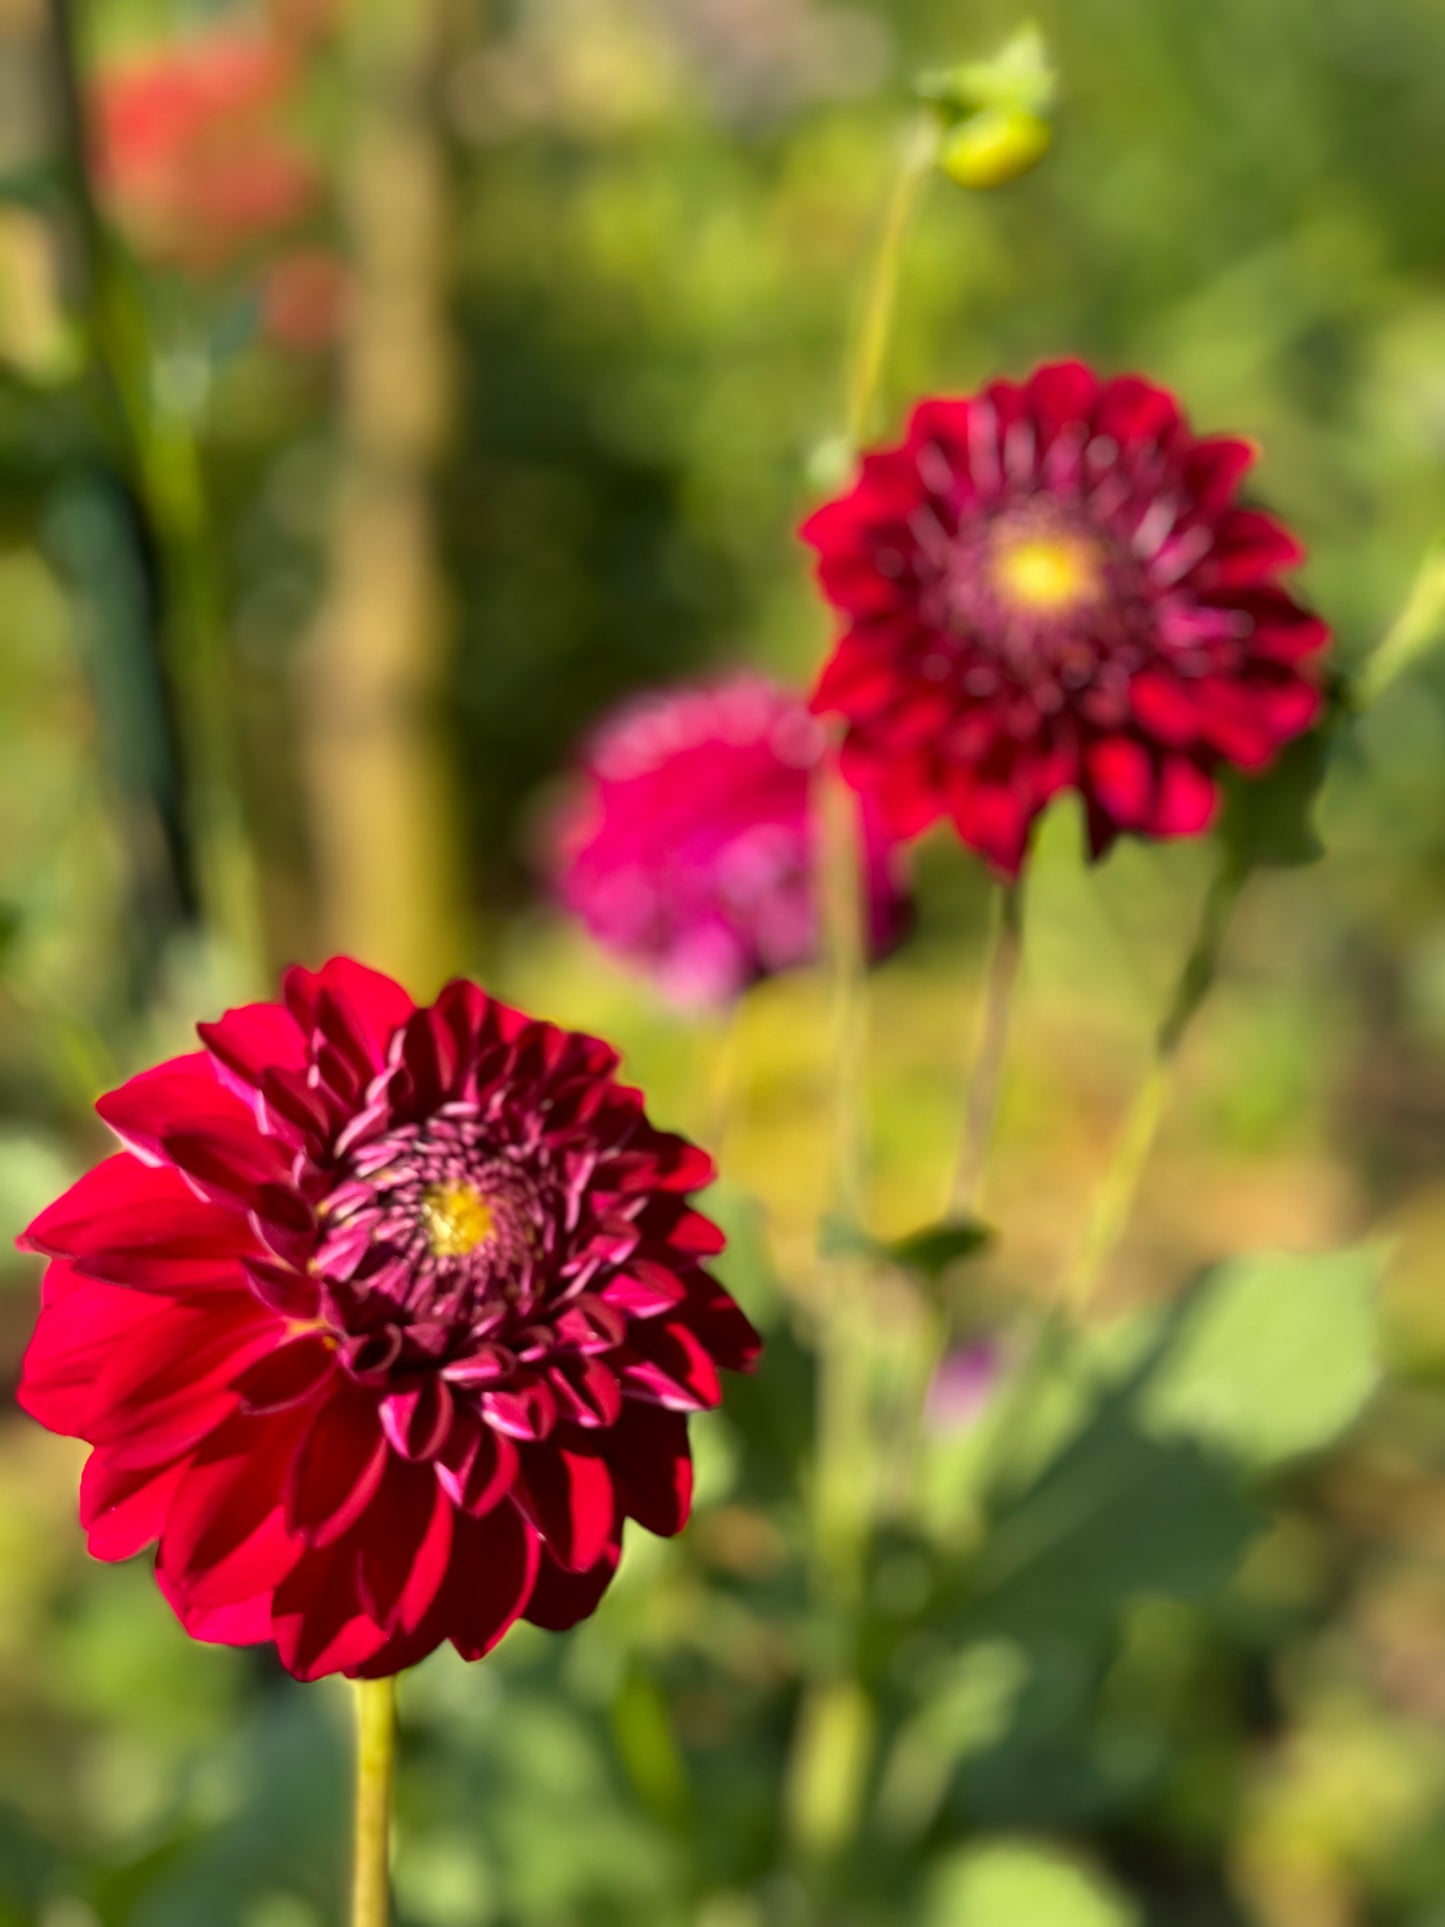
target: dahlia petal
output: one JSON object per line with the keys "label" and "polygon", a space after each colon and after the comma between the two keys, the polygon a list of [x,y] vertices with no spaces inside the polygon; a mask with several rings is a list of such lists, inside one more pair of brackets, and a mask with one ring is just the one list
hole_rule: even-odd
{"label": "dahlia petal", "polygon": [[612,1479],[606,1461],[595,1447],[560,1443],[555,1439],[544,1445],[522,1447],[522,1479],[517,1492],[518,1501],[538,1528],[552,1557],[570,1571],[586,1570],[596,1563],[613,1537],[617,1508]]}
{"label": "dahlia petal", "polygon": [[620,1364],[624,1387],[635,1396],[649,1398],[672,1409],[686,1411],[710,1409],[721,1401],[721,1387],[717,1371],[701,1342],[681,1323],[652,1321],[639,1325],[631,1335],[625,1363]]}
{"label": "dahlia petal", "polygon": [[161,1539],[160,1562],[177,1581],[192,1586],[199,1575],[229,1559],[271,1519],[280,1520],[282,1491],[302,1422],[299,1414],[292,1412],[256,1419],[235,1416],[223,1423],[197,1450],[173,1498]]}
{"label": "dahlia petal", "polygon": [[94,1167],[33,1221],[18,1241],[21,1248],[70,1258],[79,1272],[104,1281],[161,1292],[195,1290],[239,1284],[237,1261],[256,1247],[245,1217],[201,1200],[175,1169],[145,1164],[132,1153],[122,1152]]}
{"label": "dahlia petal", "polygon": [[220,1605],[198,1604],[170,1579],[158,1572],[156,1581],[187,1635],[201,1642],[237,1646],[254,1645],[268,1640],[272,1633],[272,1593],[268,1587],[249,1598]]}
{"label": "dahlia petal", "polygon": [[248,1258],[242,1265],[246,1281],[254,1295],[271,1310],[288,1319],[309,1320],[316,1316],[320,1300],[320,1289],[314,1277],[298,1269],[262,1258]]}
{"label": "dahlia petal", "polygon": [[1153,829],[1155,834],[1165,837],[1195,835],[1207,830],[1214,820],[1219,804],[1218,786],[1205,771],[1185,756],[1166,756],[1161,763]]}
{"label": "dahlia petal", "polygon": [[431,1468],[392,1458],[379,1488],[357,1529],[359,1598],[367,1614],[388,1633],[414,1631],[432,1605],[446,1575],[453,1535],[454,1508]]}
{"label": "dahlia petal", "polygon": [[159,1466],[116,1466],[103,1447],[91,1453],[81,1476],[79,1514],[91,1556],[106,1562],[128,1559],[160,1536],[172,1497],[186,1469],[184,1460]]}
{"label": "dahlia petal", "polygon": [[539,1538],[510,1501],[493,1509],[478,1521],[459,1516],[445,1594],[450,1639],[463,1660],[479,1659],[492,1649],[524,1610],[536,1580],[540,1558]]}
{"label": "dahlia petal", "polygon": [[520,1465],[518,1447],[508,1435],[480,1422],[472,1413],[464,1412],[459,1415],[436,1463],[437,1476],[444,1490],[459,1508],[478,1517],[502,1500],[512,1490]]}
{"label": "dahlia petal", "polygon": [[437,1374],[427,1374],[419,1385],[383,1398],[380,1405],[381,1424],[394,1449],[405,1459],[425,1460],[433,1457],[443,1446],[452,1422],[453,1396],[447,1382]]}
{"label": "dahlia petal", "polygon": [[1087,778],[1093,795],[1109,817],[1124,828],[1141,829],[1148,825],[1155,810],[1156,772],[1153,759],[1144,744],[1130,737],[1114,736],[1092,744],[1086,755]]}
{"label": "dahlia petal", "polygon": [[1209,578],[1223,587],[1246,587],[1262,583],[1281,569],[1293,566],[1304,560],[1304,549],[1297,539],[1275,519],[1255,510],[1233,509],[1221,516],[1217,524],[1215,542],[1208,564]]}
{"label": "dahlia petal", "polygon": [[1126,376],[1104,383],[1094,416],[1097,434],[1111,438],[1121,453],[1132,455],[1165,439],[1180,422],[1179,410],[1172,396],[1139,377]]}
{"label": "dahlia petal", "polygon": [[309,1332],[281,1344],[249,1366],[233,1382],[243,1411],[254,1414],[285,1410],[312,1399],[336,1370],[334,1341],[317,1333]]}
{"label": "dahlia petal", "polygon": [[567,1571],[551,1558],[543,1557],[523,1616],[531,1623],[547,1631],[564,1632],[595,1611],[615,1573],[621,1554],[621,1542],[614,1542],[590,1570],[575,1573]]}
{"label": "dahlia petal", "polygon": [[1183,462],[1183,476],[1191,495],[1205,513],[1212,517],[1220,515],[1232,501],[1243,478],[1256,459],[1257,451],[1254,444],[1237,438],[1206,438],[1194,444]]}
{"label": "dahlia petal", "polygon": [[541,1440],[549,1435],[557,1420],[556,1398],[549,1385],[534,1373],[520,1373],[506,1389],[489,1389],[481,1395],[481,1408],[484,1419],[498,1431],[522,1441]]}
{"label": "dahlia petal", "polygon": [[690,1510],[693,1486],[693,1470],[685,1418],[679,1413],[633,1399],[627,1399],[617,1424],[607,1433],[607,1451],[613,1470],[618,1499],[626,1513],[649,1531],[665,1538],[675,1535],[686,1523]]}
{"label": "dahlia petal", "polygon": [[272,1603],[272,1633],[282,1664],[299,1680],[313,1680],[335,1672],[347,1672],[364,1663],[385,1643],[386,1633],[361,1609],[354,1549],[345,1540],[306,1554],[276,1588]]}
{"label": "dahlia petal", "polygon": [[283,1494],[287,1524],[314,1545],[327,1545],[342,1535],[366,1509],[379,1486],[390,1457],[374,1400],[359,1389],[342,1387],[315,1416],[289,1467]]}
{"label": "dahlia petal", "polygon": [[761,1351],[762,1338],[728,1292],[706,1273],[699,1273],[691,1282],[685,1306],[675,1315],[675,1323],[686,1327],[699,1342],[715,1364],[724,1369],[742,1372],[750,1370]]}
{"label": "dahlia petal", "polygon": [[1197,740],[1199,733],[1198,707],[1190,686],[1163,667],[1138,674],[1130,684],[1130,702],[1134,718],[1145,733],[1162,744],[1186,747]]}
{"label": "dahlia petal", "polygon": [[393,979],[345,957],[334,957],[317,972],[294,966],[284,977],[285,1001],[304,1031],[309,1032],[321,1021],[323,996],[328,995],[343,1005],[364,1045],[372,1069],[380,1069],[385,1062],[393,1037],[416,1008],[412,999]]}
{"label": "dahlia petal", "polygon": [[1038,428],[1042,445],[1047,448],[1072,424],[1091,415],[1100,391],[1099,379],[1082,362],[1064,361],[1044,366],[1037,370],[1026,385],[1033,416]]}
{"label": "dahlia petal", "polygon": [[615,1371],[601,1356],[587,1355],[560,1358],[549,1366],[548,1378],[562,1415],[584,1427],[608,1426],[614,1423],[622,1407],[622,1391]]}
{"label": "dahlia petal", "polygon": [[662,1314],[683,1302],[687,1295],[687,1286],[677,1272],[658,1262],[641,1256],[628,1259],[626,1270],[609,1279],[597,1294],[604,1303],[627,1317],[646,1318]]}
{"label": "dahlia petal", "polygon": [[212,1062],[204,1051],[170,1061],[140,1075],[97,1100],[96,1111],[128,1146],[149,1163],[168,1161],[178,1166],[203,1196],[215,1197],[220,1203],[249,1199],[261,1184],[285,1185],[289,1178],[289,1158],[284,1146],[262,1135],[248,1106],[219,1082]]}
{"label": "dahlia petal", "polygon": [[228,1010],[218,1022],[197,1024],[197,1032],[227,1085],[248,1101],[253,1101],[267,1072],[276,1069],[304,1071],[307,1062],[305,1036],[290,1010],[283,1004],[261,1002]]}

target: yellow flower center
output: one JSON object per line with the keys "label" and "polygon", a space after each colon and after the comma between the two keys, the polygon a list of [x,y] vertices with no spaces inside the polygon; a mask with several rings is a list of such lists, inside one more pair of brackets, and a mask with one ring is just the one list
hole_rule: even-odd
{"label": "yellow flower center", "polygon": [[422,1218],[432,1253],[438,1257],[462,1257],[473,1251],[491,1235],[494,1225],[493,1210],[475,1187],[465,1182],[455,1180],[429,1185],[422,1195]]}
{"label": "yellow flower center", "polygon": [[1002,544],[993,556],[991,570],[995,589],[1007,603],[1021,610],[1042,614],[1060,613],[1095,599],[1100,589],[1099,554],[1094,544],[1076,535],[1027,536]]}

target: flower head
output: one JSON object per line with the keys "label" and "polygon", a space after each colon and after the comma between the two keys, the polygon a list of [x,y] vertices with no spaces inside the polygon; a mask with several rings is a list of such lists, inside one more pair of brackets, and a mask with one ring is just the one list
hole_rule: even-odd
{"label": "flower head", "polygon": [[[643,697],[605,723],[587,755],[583,789],[564,816],[557,841],[557,865],[562,899],[607,949],[647,970],[669,995],[686,1004],[725,1003],[762,977],[808,962],[819,948],[818,841],[813,789],[827,749],[825,733],[799,696],[750,672],[721,681]],[[863,816],[866,891],[873,949],[880,953],[900,937],[909,909],[896,874],[897,852],[870,809]]]}
{"label": "flower head", "polygon": [[814,709],[847,718],[842,770],[904,836],[942,816],[1003,874],[1018,873],[1035,818],[1060,790],[1081,792],[1096,855],[1123,830],[1162,838],[1203,832],[1216,812],[1221,764],[1257,772],[1320,715],[1322,699],[1314,664],[1329,634],[1278,582],[1303,551],[1281,524],[1235,501],[1253,450],[1240,440],[1196,438],[1171,395],[1135,377],[1104,380],[1076,362],[1043,367],[1024,383],[995,382],[970,399],[925,401],[914,410],[902,445],[866,456],[854,487],[808,520],[802,534],[818,551],[822,590],[844,619],[844,632],[814,691]]}
{"label": "flower head", "polygon": [[687,1201],[713,1174],[704,1152],[648,1124],[640,1094],[615,1081],[616,1054],[602,1042],[529,1019],[460,980],[421,1010],[388,978],[343,959],[286,974],[283,1002],[250,1005],[200,1028],[204,1050],[157,1066],[101,1099],[97,1109],[125,1145],[40,1216],[20,1241],[51,1259],[19,1399],[41,1423],[94,1445],[81,1482],[81,1517],[96,1557],[123,1559],[158,1538],[157,1582],[192,1635],[236,1645],[271,1640],[296,1676],[393,1674],[449,1639],[465,1658],[484,1654],[519,1616],[558,1629],[590,1613],[615,1571],[625,1517],[663,1534],[680,1530],[690,1503],[686,1414],[718,1403],[718,1367],[747,1368],[758,1347],[752,1327],[702,1266],[723,1238]]}
{"label": "flower head", "polygon": [[100,179],[122,223],[141,252],[199,273],[223,270],[255,243],[287,228],[310,212],[317,194],[316,174],[311,161],[287,136],[280,122],[295,79],[292,61],[282,48],[250,32],[218,31],[180,48],[166,50],[104,73],[99,82],[96,105]]}

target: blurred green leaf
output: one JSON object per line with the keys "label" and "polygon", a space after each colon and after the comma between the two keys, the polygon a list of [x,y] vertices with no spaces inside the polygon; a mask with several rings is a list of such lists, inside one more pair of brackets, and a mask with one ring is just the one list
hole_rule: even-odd
{"label": "blurred green leaf", "polygon": [[1235,1260],[1212,1271],[1190,1298],[1151,1379],[1140,1407],[1152,1429],[1187,1433],[1261,1466],[1326,1446],[1352,1422],[1372,1393],[1379,1379],[1375,1300],[1390,1249],[1373,1243],[1338,1253],[1308,1255],[1260,1254]]}
{"label": "blurred green leaf", "polygon": [[1328,770],[1335,729],[1330,719],[1286,747],[1271,768],[1261,776],[1232,775],[1226,779],[1226,800],[1219,836],[1242,867],[1296,868],[1315,863],[1325,852],[1315,824],[1315,808]]}
{"label": "blurred green leaf", "polygon": [[925,1927],[1136,1927],[1142,1918],[1138,1910],[1098,1875],[1047,1845],[1010,1840],[981,1843],[951,1857],[940,1867],[932,1883],[924,1918]]}
{"label": "blurred green leaf", "polygon": [[819,1232],[819,1252],[826,1257],[859,1257],[900,1269],[933,1283],[954,1264],[978,1256],[990,1246],[995,1235],[991,1228],[973,1217],[940,1221],[890,1241],[878,1240],[855,1224],[835,1216],[824,1217]]}

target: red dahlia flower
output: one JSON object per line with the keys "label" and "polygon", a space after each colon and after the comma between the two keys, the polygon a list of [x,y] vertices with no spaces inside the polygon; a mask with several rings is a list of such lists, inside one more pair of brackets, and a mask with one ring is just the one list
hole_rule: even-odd
{"label": "red dahlia flower", "polygon": [[96,112],[100,178],[121,220],[142,252],[199,272],[221,271],[252,244],[286,228],[308,213],[317,196],[314,165],[289,139],[280,123],[295,79],[288,53],[251,32],[219,31],[180,48],[165,50],[103,74],[97,90]]}
{"label": "red dahlia flower", "polygon": [[19,1399],[41,1423],[94,1445],[81,1482],[81,1516],[96,1557],[123,1559],[158,1538],[157,1580],[188,1632],[238,1645],[270,1639],[296,1676],[394,1674],[448,1638],[465,1658],[483,1655],[519,1616],[558,1630],[591,1612],[615,1570],[626,1516],[663,1535],[683,1526],[691,1493],[686,1414],[718,1403],[718,1367],[747,1368],[757,1335],[702,1264],[724,1241],[686,1196],[713,1176],[704,1152],[648,1124],[640,1094],[615,1082],[616,1053],[599,1041],[529,1019],[459,981],[421,1010],[391,980],[343,959],[286,975],[283,1003],[250,1005],[199,1029],[205,1050],[157,1066],[100,1100],[98,1111],[126,1145],[38,1217],[21,1242],[51,1258]]}
{"label": "red dahlia flower", "polygon": [[[558,838],[558,868],[562,898],[604,947],[647,970],[667,993],[683,1004],[724,1004],[761,978],[807,962],[818,952],[817,831],[813,787],[827,748],[825,734],[800,697],[750,672],[706,685],[645,696],[603,724],[587,756],[583,791],[564,818]],[[864,811],[865,884],[873,950],[881,954],[901,936],[909,909],[896,873],[897,851],[870,808]]]}
{"label": "red dahlia flower", "polygon": [[902,445],[866,456],[852,491],[813,514],[801,533],[818,551],[821,586],[846,626],[813,696],[814,709],[846,718],[843,772],[904,836],[942,816],[1003,874],[1018,873],[1034,819],[1061,789],[1081,792],[1096,856],[1123,830],[1161,838],[1203,832],[1217,811],[1219,766],[1258,771],[1319,716],[1322,698],[1313,666],[1329,632],[1279,585],[1279,572],[1302,559],[1299,543],[1275,521],[1235,502],[1254,451],[1241,440],[1195,438],[1172,396],[1136,377],[1104,380],[1076,362],[1043,367],[1021,385],[1000,380],[970,399],[925,401],[914,410]]}

